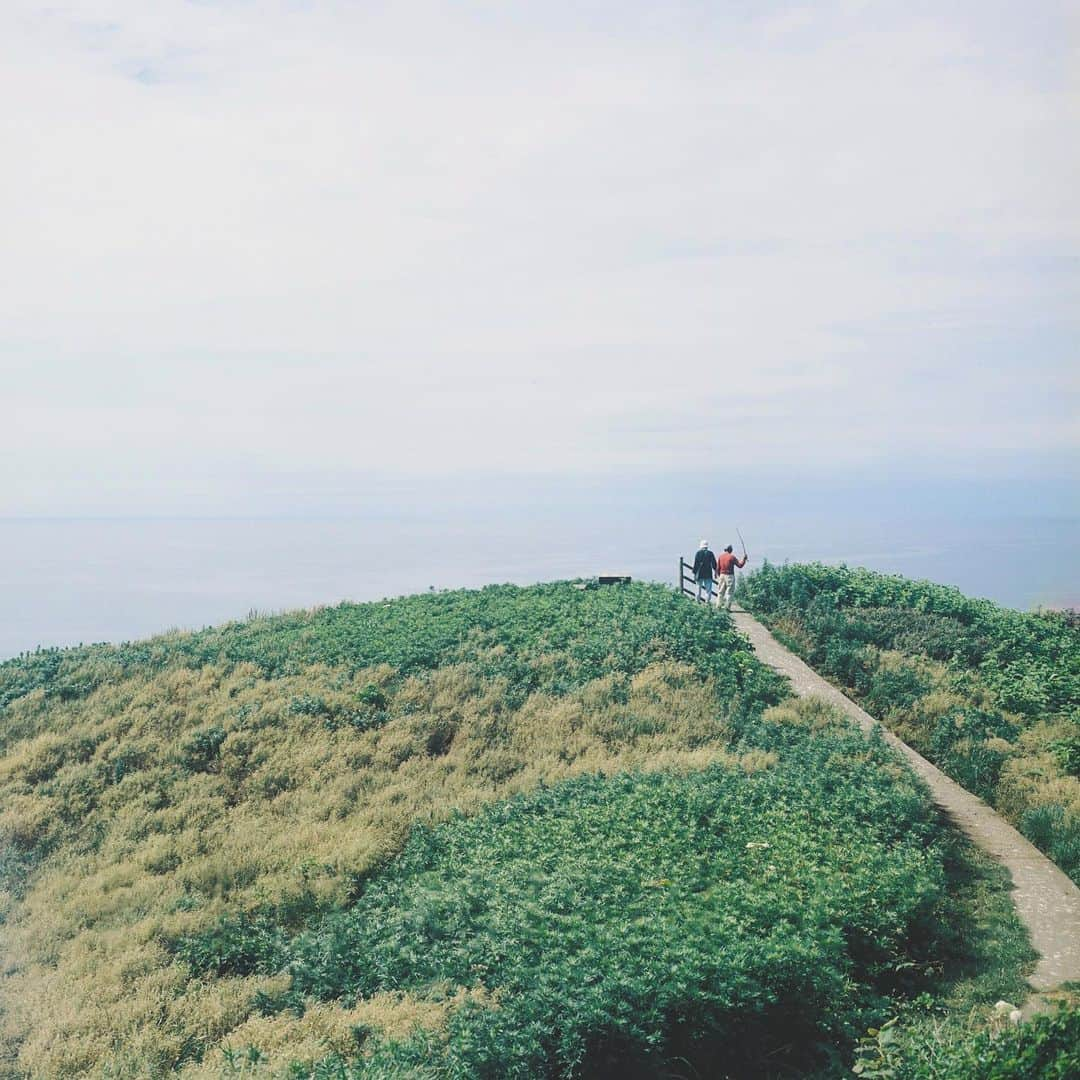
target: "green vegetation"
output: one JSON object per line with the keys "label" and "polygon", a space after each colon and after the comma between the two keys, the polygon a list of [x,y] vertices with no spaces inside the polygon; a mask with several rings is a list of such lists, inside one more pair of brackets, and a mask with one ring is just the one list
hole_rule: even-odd
{"label": "green vegetation", "polygon": [[[223,915],[297,928],[323,913],[345,908],[401,849],[411,829],[579,775],[651,770],[689,771],[739,759],[730,748],[733,728],[784,695],[780,682],[760,666],[729,625],[656,586],[582,590],[567,584],[524,589],[504,587],[295,614],[131,645],[40,653],[0,666],[0,851],[5,851],[0,909],[4,977],[0,982],[0,1033],[22,1068],[40,1076],[144,1076],[219,1061],[207,1054],[256,1013],[257,995],[277,993],[286,975],[224,968],[220,977],[197,978],[173,944],[214,926]],[[276,1017],[263,1045],[269,1055],[323,1056],[329,1048],[353,1046],[351,1029],[362,1022],[390,1032],[440,1024],[450,1005],[385,993],[352,1008],[325,1004],[298,1018]]]}
{"label": "green vegetation", "polygon": [[[660,658],[707,668],[724,679],[728,696],[753,667],[744,649],[730,672],[717,661],[717,635],[699,634],[700,620],[669,592],[635,584],[625,594],[587,589],[584,601],[570,584],[524,590],[508,586],[407,597],[381,603],[335,607],[234,623],[192,634],[173,634],[138,643],[40,650],[0,665],[0,708],[23,698],[59,704],[82,700],[97,688],[168,670],[252,664],[261,677],[272,679],[295,675],[315,664],[351,672],[388,664],[400,677],[466,662],[482,677],[506,679],[511,702],[519,702],[534,689],[559,693],[611,671],[631,674]],[[0,734],[0,746],[37,731],[41,718],[32,713],[27,730],[17,723],[19,714],[4,715],[11,721]],[[560,658],[559,671],[541,662],[545,652]]]}
{"label": "green vegetation", "polygon": [[921,1001],[981,1013],[997,997],[1020,994],[1028,953],[1001,880],[939,823],[920,786],[879,741],[859,734],[815,701],[792,703],[724,617],[652,585],[594,589],[565,584],[442,594],[269,618],[131,645],[33,653],[0,668],[0,1077],[331,1076],[745,1075],[799,1072],[848,1073],[858,1036],[902,1013],[907,1047],[922,1029],[904,1013]]}
{"label": "green vegetation", "polygon": [[1039,1017],[1017,1029],[1009,1018],[1013,1002],[1022,1002],[1028,990],[1017,974],[1032,955],[1027,937],[1012,911],[1008,875],[997,862],[952,833],[946,847],[947,891],[956,909],[945,925],[960,928],[980,926],[979,933],[962,933],[944,955],[943,978],[938,992],[917,994],[897,1003],[896,1013],[887,1022],[870,1028],[856,1047],[856,1075],[891,1080],[966,1080],[973,1077],[994,1077],[998,1080],[1061,1080],[1075,1073],[1080,1017],[1080,995],[1064,989],[1056,994],[1061,1011],[1054,1017]]}
{"label": "green vegetation", "polygon": [[989,1022],[967,1023],[955,1017],[944,1018],[927,1011],[919,1017],[913,1010],[905,1025],[895,1019],[861,1040],[855,1072],[861,1077],[897,1080],[1042,1080],[1070,1080],[1080,1074],[1080,1007],[1062,1000],[1054,1012],[1036,1016],[1022,1026],[1012,1025],[1004,1015],[998,1015]]}
{"label": "green vegetation", "polygon": [[856,569],[810,565],[766,567],[746,579],[741,596],[746,604],[818,670],[854,695],[869,711],[957,781],[992,804],[1080,883],[1080,625],[1071,613],[1022,614],[983,600],[971,600],[954,589]]}
{"label": "green vegetation", "polygon": [[341,1000],[397,991],[439,1000],[449,987],[472,986],[481,996],[452,1014],[441,1046],[400,1046],[400,1066],[438,1063],[450,1075],[504,1077],[653,1074],[675,1058],[737,1075],[828,1060],[885,1007],[884,994],[917,983],[939,951],[944,885],[939,826],[913,777],[898,774],[891,753],[811,707],[777,710],[743,739],[743,748],[782,746],[780,762],[751,773],[719,764],[691,774],[661,773],[579,778],[428,829],[415,829],[403,853],[349,909],[326,916],[293,938],[231,921],[181,945],[181,952],[205,971],[289,970],[289,990],[263,1005],[263,1011],[302,1010],[310,999]]}

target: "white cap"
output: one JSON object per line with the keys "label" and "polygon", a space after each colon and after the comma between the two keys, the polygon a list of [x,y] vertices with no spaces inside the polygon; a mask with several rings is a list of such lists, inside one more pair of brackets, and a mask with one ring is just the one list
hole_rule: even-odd
{"label": "white cap", "polygon": [[700,541],[699,549],[704,549],[708,547],[708,541],[704,539]]}

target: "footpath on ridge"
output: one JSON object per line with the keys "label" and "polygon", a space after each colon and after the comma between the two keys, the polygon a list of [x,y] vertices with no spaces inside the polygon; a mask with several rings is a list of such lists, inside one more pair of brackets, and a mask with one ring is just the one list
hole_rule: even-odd
{"label": "footpath on ridge", "polygon": [[1071,879],[986,803],[960,786],[883,726],[781,644],[748,612],[736,607],[731,614],[737,629],[748,637],[759,659],[788,679],[797,695],[816,695],[829,701],[855,720],[865,732],[878,727],[886,741],[902,754],[929,788],[936,803],[974,843],[1004,865],[1011,875],[1014,885],[1013,899],[1019,916],[1028,929],[1033,947],[1041,955],[1029,982],[1035,992],[1023,1009],[1027,1016],[1048,1006],[1039,993],[1053,990],[1070,981],[1080,981],[1080,891]]}

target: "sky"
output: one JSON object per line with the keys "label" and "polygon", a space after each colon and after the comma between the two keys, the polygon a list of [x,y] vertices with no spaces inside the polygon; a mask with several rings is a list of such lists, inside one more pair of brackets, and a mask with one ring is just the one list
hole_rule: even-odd
{"label": "sky", "polygon": [[0,19],[0,516],[287,512],[315,500],[323,510],[420,482],[456,487],[467,478],[762,471],[761,475],[1004,475],[1013,486],[1054,477],[1041,512],[1069,497],[1076,512],[1080,290],[1080,23],[1074,5],[1051,2],[618,2],[443,3],[271,0],[4,0]]}

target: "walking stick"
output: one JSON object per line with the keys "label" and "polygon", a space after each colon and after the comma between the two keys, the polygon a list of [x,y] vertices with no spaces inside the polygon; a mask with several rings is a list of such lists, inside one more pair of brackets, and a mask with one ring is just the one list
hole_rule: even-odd
{"label": "walking stick", "polygon": [[741,543],[743,551],[743,555],[744,563],[748,556],[745,541],[737,526],[736,531]]}

